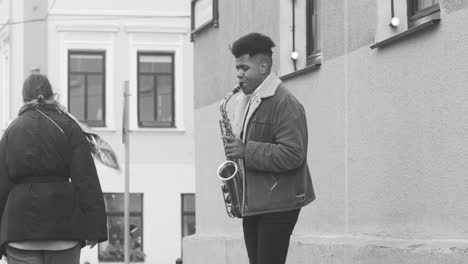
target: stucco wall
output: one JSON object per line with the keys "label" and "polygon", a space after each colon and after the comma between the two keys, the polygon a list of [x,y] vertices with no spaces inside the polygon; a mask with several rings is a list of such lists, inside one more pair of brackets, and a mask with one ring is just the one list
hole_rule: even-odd
{"label": "stucco wall", "polygon": [[443,17],[440,25],[430,30],[410,37],[386,48],[373,51],[365,47],[349,55],[347,94],[349,99],[347,105],[348,125],[348,160],[350,232],[409,238],[468,238],[468,205],[465,201],[468,182],[463,175],[468,167],[466,160],[468,139],[465,133],[468,129],[466,116],[468,93],[465,88],[467,79],[466,74],[467,66],[462,60],[468,56],[464,43],[468,43],[468,33],[464,26],[468,21],[468,10],[464,9]]}
{"label": "stucco wall", "polygon": [[[7,125],[17,114],[17,112],[22,103],[23,102],[13,99],[16,98],[21,98],[21,89],[24,79],[24,24],[18,23],[20,24],[8,25],[2,30],[6,35],[7,40],[5,44],[9,45],[10,63],[10,76],[9,85],[11,89],[5,93],[7,103],[3,107],[4,111],[2,123],[0,127],[0,131],[6,129]],[[5,18],[9,18],[12,21],[24,21],[25,11],[23,1],[8,1],[4,0],[2,3],[3,12],[10,14]]]}
{"label": "stucco wall", "polygon": [[88,10],[92,12],[98,12],[103,10],[110,13],[117,11],[121,11],[125,12],[138,10],[147,12],[160,13],[162,14],[167,13],[175,13],[182,14],[190,12],[190,0],[173,0],[169,1],[165,0],[155,0],[151,1],[143,0],[121,1],[107,0],[98,0],[100,1],[86,0],[77,1],[71,0],[61,0],[56,2],[55,7],[56,10],[64,11],[71,13],[83,10]]}
{"label": "stucco wall", "polygon": [[33,22],[24,24],[24,72],[25,76],[28,76],[32,68],[39,68],[42,74],[47,74],[47,54],[48,50],[47,45],[47,21],[40,21],[47,17],[48,5],[48,1],[24,1],[24,20],[40,20]]}
{"label": "stucco wall", "polygon": [[[10,15],[10,2],[8,1],[0,1],[0,24],[2,24],[7,21]],[[2,25],[0,28],[1,28],[4,26]]]}
{"label": "stucco wall", "polygon": [[[441,1],[441,23],[427,30],[414,34],[391,45],[374,50],[368,48],[371,44],[405,30],[405,19],[401,28],[394,30],[388,29],[389,10],[387,1],[338,1],[333,7],[324,4],[322,28],[323,64],[319,69],[284,82],[305,106],[309,129],[309,147],[308,160],[318,200],[302,210],[291,243],[288,263],[468,263],[468,205],[465,201],[468,188],[466,158],[468,153],[467,124],[466,58],[468,11],[463,1]],[[225,39],[220,30],[209,30],[195,41],[195,91],[198,97],[214,98],[197,105],[195,113],[195,139],[197,202],[197,234],[184,240],[184,263],[248,263],[242,239],[241,221],[228,219],[225,213],[215,169],[224,159],[217,121],[219,117],[218,104],[224,93],[208,90],[204,85],[209,81],[234,83],[232,70],[219,67],[207,74],[210,68],[204,56],[210,51],[219,49],[215,38]],[[407,16],[403,1],[395,1],[398,16]],[[229,61],[230,53],[225,50],[216,60]],[[280,57],[280,63],[288,62],[288,58]],[[347,29],[342,34],[336,33],[339,28]],[[245,9],[233,13],[249,12]],[[250,26],[242,32],[252,31]]]}
{"label": "stucco wall", "polygon": [[[278,5],[277,1],[261,0],[252,1],[250,0],[240,0],[236,1],[219,1],[219,28],[211,28],[201,31],[195,35],[194,48],[194,76],[197,89],[194,100],[196,109],[211,104],[220,100],[229,90],[233,88],[236,82],[235,78],[235,65],[234,60],[230,52],[229,45],[238,38],[245,34],[252,32],[259,32],[268,35],[277,43],[279,39],[278,25],[279,21],[278,16],[279,12],[277,7]],[[233,12],[233,10],[244,10],[246,9],[250,10],[247,12]],[[277,53],[274,53],[274,60],[278,59]]]}

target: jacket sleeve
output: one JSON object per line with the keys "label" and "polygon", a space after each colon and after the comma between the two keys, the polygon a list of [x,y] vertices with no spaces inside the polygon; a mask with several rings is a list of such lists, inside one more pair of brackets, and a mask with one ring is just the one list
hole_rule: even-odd
{"label": "jacket sleeve", "polygon": [[275,111],[275,119],[273,122],[273,143],[251,141],[247,140],[246,147],[245,163],[247,169],[259,171],[270,171],[275,173],[279,173],[295,169],[301,166],[305,162],[307,151],[307,126],[304,109],[300,103],[293,97],[287,97],[278,103],[278,106]]}
{"label": "jacket sleeve", "polygon": [[7,148],[7,131],[3,136],[0,141],[0,221],[1,223],[1,219],[8,197],[10,191],[14,185],[10,178],[7,166],[7,158],[6,154]]}
{"label": "jacket sleeve", "polygon": [[77,193],[79,202],[79,206],[84,216],[82,225],[85,229],[81,232],[86,240],[96,240],[100,242],[107,240],[107,218],[103,194],[101,188],[97,172],[89,145],[83,133],[77,124],[73,123],[73,127],[71,137],[72,150],[71,155],[70,169],[71,179]]}

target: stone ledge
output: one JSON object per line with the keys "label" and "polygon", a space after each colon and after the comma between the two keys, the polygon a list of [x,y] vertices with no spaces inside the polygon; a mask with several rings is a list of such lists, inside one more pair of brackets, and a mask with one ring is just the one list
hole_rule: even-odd
{"label": "stone ledge", "polygon": [[[339,264],[393,264],[397,263],[406,264],[468,264],[468,240],[440,240],[394,239],[364,236],[316,236],[294,235],[291,241],[287,264],[311,264],[316,263]],[[248,264],[248,262],[242,237],[225,235],[214,236],[204,235],[194,235],[184,239],[184,264]]]}

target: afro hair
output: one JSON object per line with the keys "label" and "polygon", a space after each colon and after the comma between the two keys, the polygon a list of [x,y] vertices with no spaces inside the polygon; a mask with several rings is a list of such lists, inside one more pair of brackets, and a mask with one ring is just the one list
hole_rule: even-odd
{"label": "afro hair", "polygon": [[261,53],[269,55],[271,58],[272,54],[272,49],[275,45],[271,38],[262,34],[258,33],[250,33],[238,39],[232,44],[231,49],[232,54],[237,58],[245,54],[249,54],[251,56]]}

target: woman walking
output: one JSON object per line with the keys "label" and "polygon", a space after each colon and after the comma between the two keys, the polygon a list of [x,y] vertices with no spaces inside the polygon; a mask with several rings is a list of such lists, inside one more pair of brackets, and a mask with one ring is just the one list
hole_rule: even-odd
{"label": "woman walking", "polygon": [[53,100],[54,95],[50,84],[46,76],[34,73],[26,79],[23,86],[23,99],[25,104],[21,109],[18,116],[4,133],[0,142],[0,213],[1,217],[0,228],[0,255],[7,255],[9,264],[24,263],[38,264],[43,263],[64,263],[79,264],[81,248],[87,244],[93,246],[97,243],[107,240],[106,213],[100,184],[89,144],[79,124],[62,111],[58,103]]}

